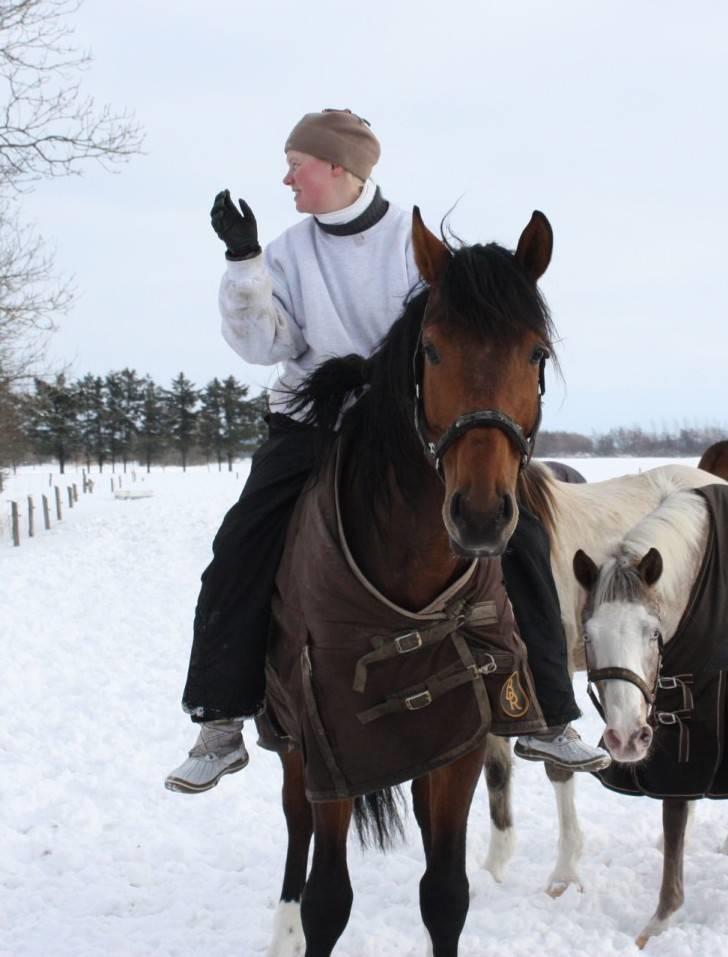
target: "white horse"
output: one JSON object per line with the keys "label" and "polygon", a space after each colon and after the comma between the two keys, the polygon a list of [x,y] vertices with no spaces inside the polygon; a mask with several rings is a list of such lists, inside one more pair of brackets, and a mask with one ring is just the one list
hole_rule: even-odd
{"label": "white horse", "polygon": [[[631,529],[600,567],[581,549],[574,557],[574,574],[589,596],[584,628],[589,678],[596,683],[606,724],[604,741],[617,765],[610,771],[611,787],[663,797],[664,872],[657,909],[635,942],[642,948],[650,937],[661,933],[683,901],[683,852],[688,809],[695,805],[686,796],[725,796],[726,786],[711,789],[716,769],[722,767],[721,738],[725,721],[725,680],[716,661],[722,650],[718,637],[710,636],[715,624],[715,599],[725,592],[725,551],[712,559],[715,563],[714,592],[707,583],[711,572],[702,565],[708,548],[721,548],[711,539],[710,507],[703,496],[686,490],[670,494],[653,512]],[[656,722],[666,736],[651,763],[639,767],[651,753]],[[693,621],[704,589],[710,600],[696,630],[685,621]],[[719,516],[715,525],[723,524],[728,507],[718,500]],[[676,707],[662,711],[665,695],[674,695]],[[718,636],[726,622],[718,621]]]}
{"label": "white horse", "polygon": [[[546,467],[533,462],[523,474],[521,501],[544,522],[550,538],[552,570],[558,592],[572,671],[585,669],[582,636],[582,616],[587,595],[575,579],[572,564],[577,549],[587,550],[598,566],[604,563],[616,545],[629,529],[651,512],[670,494],[677,490],[695,488],[721,481],[707,472],[686,466],[664,466],[641,473],[595,483],[573,484],[557,481]],[[485,777],[489,793],[491,824],[490,842],[485,867],[500,882],[515,844],[511,805],[511,749],[508,739],[489,736],[485,760]],[[583,886],[578,869],[584,839],[576,815],[573,774],[546,763],[545,769],[555,788],[559,826],[557,860],[547,882],[547,892],[555,898],[573,884],[581,890]]]}

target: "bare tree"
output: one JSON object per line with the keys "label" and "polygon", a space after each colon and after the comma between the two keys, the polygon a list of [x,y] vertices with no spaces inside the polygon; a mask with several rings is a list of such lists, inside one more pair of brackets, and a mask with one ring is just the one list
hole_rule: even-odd
{"label": "bare tree", "polygon": [[111,167],[140,151],[142,130],[128,112],[116,113],[106,104],[98,109],[93,98],[84,94],[78,77],[91,62],[90,53],[75,50],[69,17],[80,8],[82,0],[1,0],[0,5],[0,82],[4,87],[3,107],[0,116],[0,184],[19,188],[36,179],[80,173],[80,162],[93,159]]}
{"label": "bare tree", "polygon": [[83,92],[80,77],[91,61],[90,53],[76,49],[70,19],[83,0],[0,0],[0,389],[25,375],[43,353],[43,348],[59,314],[70,307],[74,298],[72,286],[54,276],[53,258],[39,237],[22,224],[22,195],[41,179],[80,174],[88,161],[96,161],[111,169],[140,151],[144,134],[130,113],[116,112],[108,105],[97,106],[93,98]]}

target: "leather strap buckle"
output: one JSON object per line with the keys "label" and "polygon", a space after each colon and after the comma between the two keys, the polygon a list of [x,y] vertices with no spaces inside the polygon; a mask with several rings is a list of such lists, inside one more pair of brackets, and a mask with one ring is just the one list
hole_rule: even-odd
{"label": "leather strap buckle", "polygon": [[423,642],[421,634],[417,631],[413,631],[399,636],[394,639],[394,644],[399,654],[405,654],[418,649],[422,646]]}
{"label": "leather strap buckle", "polygon": [[408,697],[404,699],[405,709],[412,711],[419,710],[430,705],[432,701],[432,695],[428,690]]}

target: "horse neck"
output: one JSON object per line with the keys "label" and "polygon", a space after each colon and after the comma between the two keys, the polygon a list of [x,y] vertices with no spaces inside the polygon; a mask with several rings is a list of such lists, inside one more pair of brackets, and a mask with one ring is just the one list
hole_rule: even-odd
{"label": "horse neck", "polygon": [[407,498],[401,491],[390,469],[386,505],[374,505],[360,478],[367,464],[358,459],[354,469],[355,449],[343,468],[340,495],[344,526],[349,547],[357,564],[371,584],[391,601],[410,611],[420,611],[436,599],[467,567],[470,561],[457,558],[453,553],[442,519],[443,486],[433,469],[422,458],[422,479],[416,499]]}
{"label": "horse neck", "polygon": [[653,547],[658,549],[663,559],[663,572],[651,591],[659,611],[664,641],[669,641],[674,635],[686,609],[694,583],[700,570],[707,546],[709,531],[709,517],[706,503],[702,497],[690,491],[679,491],[670,495],[651,513],[628,532],[619,547],[618,558],[636,563]]}

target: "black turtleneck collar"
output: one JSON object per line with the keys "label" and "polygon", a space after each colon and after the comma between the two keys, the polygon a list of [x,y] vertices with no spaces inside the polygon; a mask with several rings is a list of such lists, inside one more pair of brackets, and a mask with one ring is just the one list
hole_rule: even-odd
{"label": "black turtleneck collar", "polygon": [[367,208],[358,216],[349,222],[338,224],[327,224],[316,220],[318,227],[325,232],[337,236],[348,236],[363,232],[378,223],[386,213],[389,207],[389,202],[382,197],[381,190],[377,186],[373,199]]}

